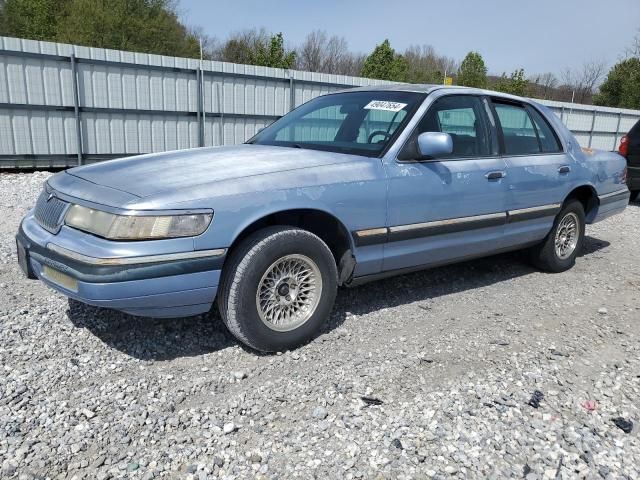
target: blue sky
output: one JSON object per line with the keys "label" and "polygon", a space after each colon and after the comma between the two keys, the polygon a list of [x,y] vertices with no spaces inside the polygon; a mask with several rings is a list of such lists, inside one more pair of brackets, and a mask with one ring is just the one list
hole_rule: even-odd
{"label": "blue sky", "polygon": [[178,11],[188,24],[202,27],[207,34],[222,39],[232,32],[254,27],[264,27],[270,31],[283,33],[288,44],[294,45],[302,42],[309,31],[319,29],[347,38],[351,50],[367,53],[385,38],[389,38],[393,47],[401,51],[411,44],[431,44],[437,52],[461,60],[469,50],[477,50],[482,54],[491,73],[510,72],[521,66],[529,74],[551,71],[558,74],[567,67],[577,68],[585,61],[605,61],[610,65],[616,62],[640,26],[640,0],[439,0],[394,0],[179,0]]}

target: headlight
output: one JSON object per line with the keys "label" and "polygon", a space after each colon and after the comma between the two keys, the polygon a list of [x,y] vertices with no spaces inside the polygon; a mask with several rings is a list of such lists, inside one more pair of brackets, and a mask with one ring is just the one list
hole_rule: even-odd
{"label": "headlight", "polygon": [[143,216],[118,215],[77,205],[71,205],[65,217],[65,224],[71,227],[91,233],[101,237],[116,240],[139,240],[183,237],[200,235],[206,230],[212,219],[212,213],[198,214]]}

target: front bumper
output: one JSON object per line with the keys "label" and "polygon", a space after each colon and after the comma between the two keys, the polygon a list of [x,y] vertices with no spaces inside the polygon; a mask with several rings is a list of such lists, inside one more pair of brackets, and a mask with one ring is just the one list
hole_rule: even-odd
{"label": "front bumper", "polygon": [[[70,297],[87,304],[119,310],[135,315],[153,317],[180,317],[200,314],[209,311],[215,298],[221,270],[226,251],[222,249],[202,251],[185,250],[186,241],[116,242],[100,239],[66,227],[57,235],[51,234],[39,226],[30,213],[23,221],[16,237],[19,247],[24,249],[28,277],[39,279],[52,288]],[[180,245],[182,251],[163,251]]]}

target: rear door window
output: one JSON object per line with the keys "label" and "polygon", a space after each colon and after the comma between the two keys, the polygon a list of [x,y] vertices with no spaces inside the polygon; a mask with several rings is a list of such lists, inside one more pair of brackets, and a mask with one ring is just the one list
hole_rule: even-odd
{"label": "rear door window", "polygon": [[535,126],[540,142],[541,148],[543,153],[555,153],[563,151],[556,135],[546,119],[536,110],[530,107],[526,108]]}
{"label": "rear door window", "polygon": [[499,120],[503,135],[505,154],[510,155],[520,155],[561,152],[561,148],[556,136],[548,122],[534,109],[517,104],[494,102],[495,110]]}
{"label": "rear door window", "polygon": [[527,112],[524,107],[518,105],[497,103],[494,105],[501,127],[504,140],[505,153],[509,155],[515,155],[536,154],[541,152],[541,149],[535,128]]}

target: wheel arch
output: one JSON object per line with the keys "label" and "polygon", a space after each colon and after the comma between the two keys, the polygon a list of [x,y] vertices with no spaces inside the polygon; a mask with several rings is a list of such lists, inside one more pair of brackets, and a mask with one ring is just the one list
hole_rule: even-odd
{"label": "wheel arch", "polygon": [[586,223],[592,223],[597,214],[599,203],[599,198],[596,190],[591,184],[585,184],[574,188],[567,196],[564,201],[565,205],[569,200],[578,200],[583,206],[585,214]]}
{"label": "wheel arch", "polygon": [[287,208],[263,214],[257,218],[251,220],[239,229],[228,250],[232,252],[240,242],[253,233],[263,228],[278,225],[295,227],[304,229],[316,235],[325,242],[333,254],[338,270],[338,279],[340,284],[347,282],[351,278],[355,265],[355,247],[352,235],[343,222],[330,212],[316,208]]}

